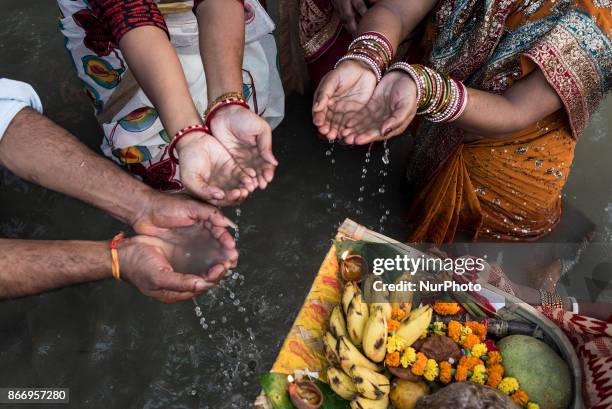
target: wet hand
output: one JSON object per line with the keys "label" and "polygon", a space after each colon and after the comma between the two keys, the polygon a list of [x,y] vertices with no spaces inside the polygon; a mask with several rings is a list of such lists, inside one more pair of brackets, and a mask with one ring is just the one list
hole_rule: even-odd
{"label": "wet hand", "polygon": [[315,93],[313,108],[313,123],[318,127],[319,133],[331,140],[335,140],[343,130],[347,118],[354,114],[361,112],[371,98],[377,85],[376,75],[362,63],[348,60],[344,62],[325,76]]}
{"label": "wet hand", "polygon": [[177,150],[180,163],[181,180],[189,193],[212,204],[220,206],[241,203],[256,187],[253,178],[246,174],[220,142],[211,135],[200,132],[192,132],[181,139],[177,144]]}
{"label": "wet hand", "polygon": [[210,125],[213,135],[227,150],[234,160],[249,177],[253,178],[253,182],[261,189],[265,189],[272,180],[278,163],[272,152],[272,132],[268,123],[257,114],[241,106],[231,105],[220,109],[214,116]]}
{"label": "wet hand", "polygon": [[140,203],[142,207],[130,224],[138,234],[160,237],[165,237],[172,229],[186,228],[201,224],[209,230],[223,248],[230,249],[235,249],[235,242],[226,227],[236,227],[234,223],[223,215],[219,209],[210,205],[193,199],[186,195],[164,193],[151,190]]}
{"label": "wet hand", "polygon": [[173,269],[168,260],[174,246],[157,238],[146,236],[136,236],[125,240],[119,244],[118,254],[122,278],[136,287],[144,294],[165,303],[174,303],[187,300],[215,286],[218,281],[225,273],[224,265],[216,265],[212,267],[202,276],[185,274],[180,274]]}
{"label": "wet hand", "polygon": [[393,71],[385,75],[376,88],[370,100],[361,112],[356,112],[347,119],[345,127],[341,132],[341,138],[345,143],[361,145],[390,138],[403,133],[414,118],[417,110],[416,85],[412,79],[406,73]]}

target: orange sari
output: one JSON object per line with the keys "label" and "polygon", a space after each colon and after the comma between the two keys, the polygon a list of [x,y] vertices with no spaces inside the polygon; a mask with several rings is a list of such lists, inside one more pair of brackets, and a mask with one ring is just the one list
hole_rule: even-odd
{"label": "orange sari", "polygon": [[612,49],[610,37],[612,19],[609,6],[600,6],[597,1],[577,1],[571,5],[545,0],[532,2],[492,1],[484,10],[485,18],[475,23],[472,17],[482,11],[482,5],[474,0],[460,6],[444,0],[438,6],[426,34],[426,44],[431,50],[424,62],[463,81],[470,87],[500,93],[536,68],[541,69],[562,100],[565,108],[524,130],[500,139],[485,139],[464,143],[462,131],[451,125],[424,124],[417,134],[415,151],[409,165],[408,176],[414,187],[421,186],[411,211],[411,218],[416,224],[409,241],[440,243],[453,241],[457,232],[467,232],[472,239],[513,240],[535,240],[549,233],[558,223],[562,214],[561,195],[573,160],[576,141],[612,83]]}

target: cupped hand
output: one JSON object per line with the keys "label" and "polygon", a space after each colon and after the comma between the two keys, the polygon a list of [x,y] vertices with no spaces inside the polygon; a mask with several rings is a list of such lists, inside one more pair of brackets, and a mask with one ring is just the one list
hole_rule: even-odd
{"label": "cupped hand", "polygon": [[200,132],[193,132],[184,136],[177,144],[177,149],[180,166],[181,179],[186,189],[192,195],[215,205],[226,205],[239,203],[247,197],[256,187],[254,180],[239,166],[222,144],[211,135]]}
{"label": "cupped hand", "polygon": [[166,243],[160,239],[148,236],[136,236],[119,243],[118,255],[122,278],[136,287],[144,294],[165,303],[174,303],[187,300],[215,286],[219,278],[225,271],[223,266],[215,265],[203,276],[177,273],[172,267],[169,261],[169,255],[173,250],[173,245]]}
{"label": "cupped hand", "polygon": [[335,140],[340,134],[344,128],[346,118],[362,111],[374,93],[377,83],[376,75],[366,66],[360,62],[348,60],[338,66],[324,77],[315,93],[313,108],[313,123],[318,127],[319,133],[331,140]]}
{"label": "cupped hand", "polygon": [[210,125],[213,136],[222,144],[245,173],[254,179],[254,183],[261,189],[265,189],[268,184],[272,181],[276,167],[278,163],[272,152],[272,131],[270,125],[258,115],[245,107],[234,105],[230,105],[219,110],[213,118]]}
{"label": "cupped hand", "polygon": [[403,133],[414,118],[417,110],[417,98],[416,84],[409,75],[399,71],[392,71],[384,76],[376,88],[371,98],[363,110],[352,115],[347,119],[345,127],[340,134],[345,143],[361,145],[380,140],[388,139]]}

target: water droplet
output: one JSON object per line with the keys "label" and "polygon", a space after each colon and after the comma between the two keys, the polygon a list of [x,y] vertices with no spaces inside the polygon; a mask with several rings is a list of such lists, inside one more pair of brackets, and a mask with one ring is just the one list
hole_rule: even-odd
{"label": "water droplet", "polygon": [[360,192],[363,192],[365,190],[365,186],[361,186],[359,189]]}
{"label": "water droplet", "polygon": [[362,197],[360,197],[356,200],[359,202],[363,202],[364,198]]}
{"label": "water droplet", "polygon": [[239,217],[241,216],[241,210],[240,208],[236,208],[235,211],[236,216]]}
{"label": "water droplet", "polygon": [[378,191],[382,194],[383,193],[385,193],[385,189],[384,187],[380,187]]}
{"label": "water droplet", "polygon": [[327,150],[325,153],[326,156],[331,156],[332,152],[331,150]]}
{"label": "water droplet", "polygon": [[388,165],[390,161],[389,160],[388,155],[387,157],[386,155],[382,157],[382,162],[386,165]]}

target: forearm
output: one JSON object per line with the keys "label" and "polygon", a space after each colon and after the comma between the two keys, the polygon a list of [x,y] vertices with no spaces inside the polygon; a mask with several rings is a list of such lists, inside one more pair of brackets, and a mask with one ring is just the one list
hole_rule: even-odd
{"label": "forearm", "polygon": [[468,104],[464,113],[456,122],[459,127],[471,133],[489,138],[498,138],[524,129],[558,110],[563,106],[556,92],[547,82],[542,72],[538,70],[511,86],[502,96],[470,88],[468,92]]}
{"label": "forearm", "polygon": [[413,1],[397,0],[380,0],[364,15],[359,24],[357,32],[358,35],[369,31],[376,31],[382,33],[388,38],[396,51],[401,42],[411,35],[411,34],[436,4],[438,0],[417,0]]}
{"label": "forearm", "polygon": [[40,241],[0,239],[0,299],[20,297],[35,294],[69,285],[104,279],[112,276],[110,252],[108,248],[108,243],[85,241]]}
{"label": "forearm", "polygon": [[151,189],[136,180],[112,163],[91,151],[65,130],[32,109],[23,109],[12,121],[0,143],[0,163],[20,177],[29,181],[82,200],[110,213],[120,220],[131,224],[138,216],[139,211],[149,199]]}
{"label": "forearm", "polygon": [[129,66],[140,86],[156,108],[166,131],[170,136],[174,135],[180,130],[187,126],[202,123],[200,116],[195,108],[181,64],[175,51],[166,34],[162,29],[152,26],[147,26],[132,29],[122,37],[119,44],[122,52]]}
{"label": "forearm", "polygon": [[244,8],[242,2],[237,0],[205,0],[195,9],[198,22],[200,51],[205,69],[207,85],[208,100],[212,101],[227,92],[241,92],[243,87],[242,70],[245,41],[245,31]]}

